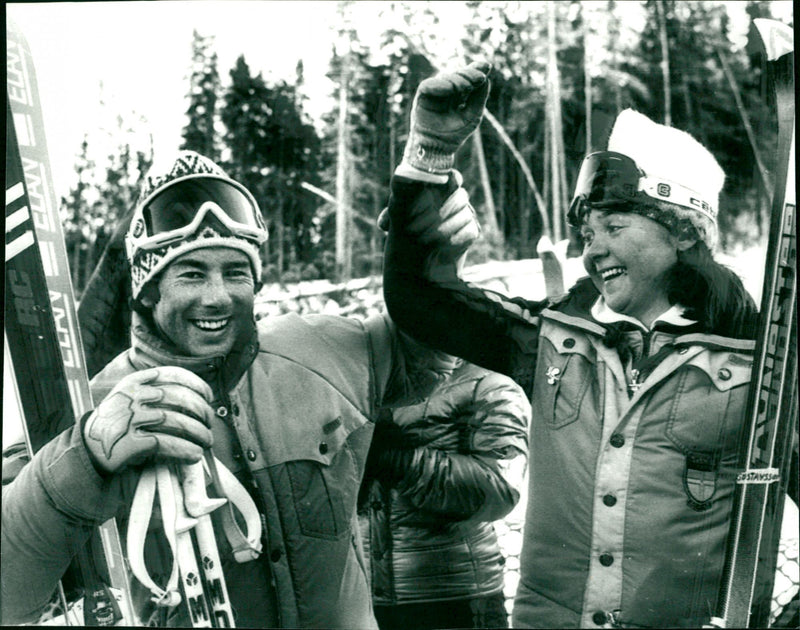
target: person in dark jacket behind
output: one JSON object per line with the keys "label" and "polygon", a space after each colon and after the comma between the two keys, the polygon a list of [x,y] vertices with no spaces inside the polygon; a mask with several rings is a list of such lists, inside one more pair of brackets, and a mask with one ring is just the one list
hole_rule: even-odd
{"label": "person in dark jacket behind", "polygon": [[[1,623],[35,622],[76,553],[99,524],[114,516],[146,547],[170,525],[154,514],[149,523],[157,525],[145,540],[141,510],[130,510],[133,493],[151,486],[139,484],[156,463],[160,469],[216,460],[223,490],[244,486],[237,504],[248,519],[244,542],[228,527],[220,527],[222,509],[212,513],[235,624],[243,627],[376,628],[356,514],[356,500],[378,410],[421,401],[453,369],[454,358],[419,346],[381,315],[362,321],[340,317],[289,315],[255,321],[253,306],[261,267],[259,247],[267,235],[260,211],[251,193],[204,156],[186,150],[165,165],[155,165],[144,182],[126,240],[134,305],[130,349],[115,357],[90,383],[97,408],[45,445],[2,491]],[[177,591],[166,582],[173,564],[167,555],[163,575],[152,562],[139,563],[134,595],[139,621],[176,626],[189,624],[186,605],[175,606]]]}
{"label": "person in dark jacket behind", "polygon": [[373,603],[380,630],[455,628],[506,628],[507,624],[504,591],[504,560],[492,522],[506,516],[518,502],[527,459],[527,427],[530,417],[530,405],[522,389],[507,377],[463,361],[448,380],[442,383],[425,402],[392,411],[393,423],[378,423],[368,458],[362,492],[365,496],[364,541],[371,567]]}

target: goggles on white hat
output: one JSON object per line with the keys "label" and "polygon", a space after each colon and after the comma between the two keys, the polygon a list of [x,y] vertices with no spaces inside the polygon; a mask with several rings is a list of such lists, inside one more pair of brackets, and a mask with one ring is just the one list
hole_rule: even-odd
{"label": "goggles on white hat", "polygon": [[620,153],[609,151],[602,151],[589,154],[584,158],[578,176],[574,195],[567,216],[569,224],[578,225],[591,206],[600,208],[634,200],[640,195],[685,207],[702,214],[715,224],[717,210],[710,201],[702,198],[699,193],[678,183],[657,177],[649,176],[638,166],[632,158]]}
{"label": "goggles on white hat", "polygon": [[161,248],[186,238],[196,232],[210,213],[233,234],[251,240],[260,246],[267,238],[267,230],[256,202],[251,193],[243,186],[233,180],[205,173],[191,175],[173,180],[137,205],[126,239],[127,254],[130,261],[136,251]]}

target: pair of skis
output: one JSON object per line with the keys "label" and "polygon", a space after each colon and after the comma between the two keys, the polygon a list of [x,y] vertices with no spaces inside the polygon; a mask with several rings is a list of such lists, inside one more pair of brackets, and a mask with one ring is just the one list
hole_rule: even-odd
{"label": "pair of skis", "polygon": [[[37,86],[30,50],[22,33],[11,22],[7,26],[6,200],[4,361],[9,378],[3,381],[12,385],[29,456],[93,407],[80,336],[64,241],[50,170]],[[83,588],[83,612],[79,614],[80,605],[69,607],[63,586],[59,585],[61,618],[65,624],[104,626],[119,625],[134,626],[143,624],[133,603],[128,561],[124,556],[116,523],[112,519],[99,528],[102,550],[78,549],[76,559]],[[197,555],[188,530],[180,532],[180,548],[176,547],[175,564],[179,566],[191,618],[198,626],[232,627],[233,619],[209,510],[186,519],[196,531]],[[174,513],[183,509],[183,489],[175,471],[161,465],[151,473],[163,479],[159,485],[171,503],[162,497],[161,508]],[[205,491],[205,478],[194,476],[195,494]],[[111,585],[104,584],[96,567],[105,564]],[[192,610],[192,603],[211,601],[211,608]],[[207,599],[203,583],[212,590]],[[198,510],[207,510],[210,499]]]}
{"label": "pair of skis", "polygon": [[[26,43],[18,31],[9,25],[7,35],[6,209],[5,272],[6,287],[4,353],[16,392],[16,398],[29,455],[33,454],[53,437],[73,424],[78,416],[91,408],[91,397],[85,372],[63,237],[54,197],[35,82]],[[133,618],[125,597],[128,591],[116,525],[112,520],[101,527],[105,561],[115,587],[113,591],[101,581],[94,564],[83,549],[79,550],[77,562],[84,585],[84,620],[95,625],[112,625],[122,619],[129,621]],[[63,615],[68,619],[65,599],[61,587]]]}
{"label": "pair of skis", "polygon": [[723,581],[716,615],[711,621],[711,627],[728,628],[767,627],[775,572],[784,499],[786,493],[791,459],[798,456],[791,448],[797,448],[797,324],[795,154],[794,62],[792,29],[774,20],[755,19],[755,24],[763,43],[774,82],[778,120],[778,143],[777,178],[774,194],[761,309],[761,325],[758,333],[747,409],[746,430],[743,436],[731,526],[727,547]]}

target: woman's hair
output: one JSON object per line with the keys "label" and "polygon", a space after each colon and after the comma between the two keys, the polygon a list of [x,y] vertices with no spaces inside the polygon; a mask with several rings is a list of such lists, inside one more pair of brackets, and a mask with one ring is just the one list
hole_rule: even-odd
{"label": "woman's hair", "polygon": [[744,287],[741,280],[733,271],[714,260],[710,251],[703,241],[698,241],[687,250],[678,252],[678,261],[669,274],[667,290],[668,298],[671,303],[679,303],[687,308],[686,316],[700,322],[704,332],[735,338],[755,338],[758,320],[758,309],[753,299]]}

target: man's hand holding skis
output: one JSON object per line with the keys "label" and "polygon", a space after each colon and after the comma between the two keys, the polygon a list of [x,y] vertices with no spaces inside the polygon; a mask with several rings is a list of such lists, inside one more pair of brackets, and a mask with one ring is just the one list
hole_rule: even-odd
{"label": "man's hand holding skis", "polygon": [[116,473],[127,467],[153,461],[174,461],[193,464],[202,458],[203,450],[212,446],[212,434],[208,424],[213,411],[209,403],[214,398],[211,388],[196,375],[181,367],[158,367],[131,374],[121,380],[88,418],[83,429],[85,442],[96,467],[104,473]]}

